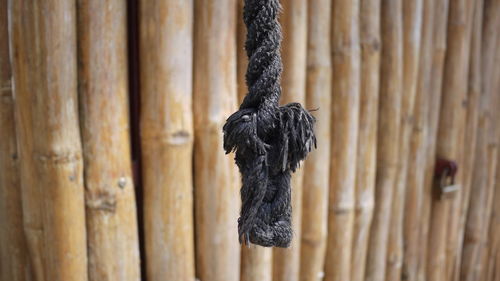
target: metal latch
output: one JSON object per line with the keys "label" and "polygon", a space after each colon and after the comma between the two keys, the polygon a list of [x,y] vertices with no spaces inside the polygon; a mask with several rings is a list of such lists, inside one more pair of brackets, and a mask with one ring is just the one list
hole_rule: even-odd
{"label": "metal latch", "polygon": [[438,187],[439,193],[439,198],[441,199],[452,198],[460,188],[460,185],[455,183],[455,178],[458,170],[458,166],[456,162],[451,160],[443,159],[437,159],[435,167],[435,179]]}

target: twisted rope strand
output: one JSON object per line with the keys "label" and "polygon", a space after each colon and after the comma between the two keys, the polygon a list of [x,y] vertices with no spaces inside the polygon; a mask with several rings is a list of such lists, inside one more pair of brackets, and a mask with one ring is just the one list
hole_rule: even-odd
{"label": "twisted rope strand", "polygon": [[278,0],[245,0],[244,19],[248,31],[245,46],[249,60],[246,76],[248,92],[238,111],[232,114],[227,120],[223,128],[224,138],[224,148],[226,153],[235,152],[235,161],[242,175],[242,185],[241,192],[242,206],[238,226],[240,243],[251,243],[267,247],[289,247],[292,237],[291,214],[291,193],[290,180],[291,174],[317,143],[313,130],[315,118],[298,103],[293,103],[283,106],[279,106],[281,91],[280,80],[283,67],[280,54],[281,30],[278,20],[280,5]]}

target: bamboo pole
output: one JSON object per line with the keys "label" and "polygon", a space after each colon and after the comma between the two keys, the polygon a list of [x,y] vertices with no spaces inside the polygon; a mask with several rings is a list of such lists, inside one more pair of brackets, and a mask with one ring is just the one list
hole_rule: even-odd
{"label": "bamboo pole", "polygon": [[[272,281],[272,249],[263,247],[242,245],[241,250],[241,264],[240,281]],[[248,60],[245,49],[246,33],[246,28],[243,19],[242,13],[245,0],[238,0],[237,17],[237,80],[238,104],[242,102],[244,97],[248,93],[245,76],[248,64]]]}
{"label": "bamboo pole", "polygon": [[352,246],[352,265],[356,265],[351,268],[351,281],[363,281],[365,277],[365,269],[370,230],[375,202],[374,196],[376,164],[377,130],[379,85],[380,47],[380,0],[362,0],[360,4],[360,31],[361,65],[360,106],[357,148],[355,188],[355,215]]}
{"label": "bamboo pole", "polygon": [[381,281],[385,279],[390,217],[392,202],[397,176],[400,128],[403,81],[403,55],[402,51],[403,45],[402,20],[403,2],[399,0],[382,1],[381,30],[383,48],[381,54],[380,87],[377,151],[377,170],[376,177],[374,218],[372,222],[365,277],[369,281]]}
{"label": "bamboo pole", "polygon": [[401,278],[403,262],[403,231],[405,203],[405,196],[407,185],[408,169],[410,158],[410,139],[413,127],[417,80],[419,60],[423,2],[419,0],[403,1],[403,56],[403,80],[402,89],[403,93],[401,103],[401,115],[399,139],[398,163],[394,195],[393,196],[389,234],[387,258],[386,280],[391,281],[399,281]]}
{"label": "bamboo pole", "polygon": [[19,167],[14,117],[14,106],[12,92],[12,73],[9,56],[8,25],[8,17],[7,0],[0,0],[0,38],[4,38],[0,43],[0,140],[0,183],[0,220],[2,223],[2,227],[0,231],[0,280],[19,281],[26,281],[31,280],[31,271],[28,262],[26,243],[23,230],[23,220],[19,171]]}
{"label": "bamboo pole", "polygon": [[352,245],[355,210],[355,196],[356,160],[358,132],[360,94],[360,63],[359,20],[360,3],[356,0],[334,0],[333,5],[331,43],[333,73],[332,88],[332,116],[330,181],[328,219],[328,233],[327,252],[325,264],[325,281],[350,280],[351,276]]}
{"label": "bamboo pole", "polygon": [[417,272],[419,264],[419,231],[421,227],[421,216],[424,181],[426,158],[426,150],[425,143],[428,132],[426,124],[428,123],[428,100],[430,97],[430,87],[433,39],[434,15],[434,4],[433,0],[424,0],[423,5],[423,12],[419,61],[413,121],[413,126],[410,139],[410,148],[409,161],[407,169],[407,189],[405,198],[404,231],[404,244],[405,242],[402,275],[405,280],[412,281],[417,281]]}
{"label": "bamboo pole", "polygon": [[35,271],[35,279],[49,281],[87,281],[87,259],[82,153],[81,148],[77,104],[76,13],[75,1],[57,1],[49,0],[40,2],[10,1],[10,29],[15,97],[16,128],[20,157],[20,171],[22,191],[24,229],[27,239],[31,262]]}
{"label": "bamboo pole", "polygon": [[328,217],[328,200],[330,152],[331,84],[332,72],[330,40],[331,8],[331,0],[311,1],[308,10],[307,69],[307,99],[306,106],[310,109],[318,108],[314,115],[317,121],[315,131],[318,142],[318,147],[316,151],[312,152],[304,168],[304,187],[306,191],[303,195],[302,238],[300,252],[301,257],[300,276],[301,281],[317,281],[324,275],[323,270],[325,261]]}
{"label": "bamboo pole", "polygon": [[170,1],[144,1],[140,5],[141,121],[141,135],[144,218],[146,261],[147,278],[151,280],[194,280],[194,254],[192,154],[193,142],[192,90],[193,52],[193,1],[168,0]]}
{"label": "bamboo pole", "polygon": [[[306,67],[307,45],[307,0],[281,0],[282,10],[280,21],[282,26],[283,36],[282,50],[283,66],[282,82],[283,94],[281,100],[282,104],[293,102],[298,102],[302,104],[306,103]],[[273,281],[296,281],[299,279],[302,206],[303,169],[299,169],[292,176],[291,182],[292,190],[292,215],[293,239],[290,248],[286,249],[280,248],[273,249]]]}
{"label": "bamboo pole", "polygon": [[462,198],[460,203],[458,232],[458,246],[454,263],[449,265],[448,271],[450,271],[451,276],[450,280],[458,281],[460,278],[460,271],[464,230],[466,221],[471,189],[476,145],[476,140],[479,109],[479,96],[481,85],[481,44],[483,5],[483,1],[479,0],[474,3],[474,10],[471,37],[470,54],[467,95],[467,111],[465,135],[463,145],[462,171],[461,176],[463,177],[462,194]]}
{"label": "bamboo pole", "polygon": [[272,273],[271,269],[272,261],[272,253],[271,249],[258,246],[254,245],[249,246],[251,247],[243,246],[241,248],[241,274],[240,281],[271,281]]}
{"label": "bamboo pole", "polygon": [[88,245],[89,277],[91,281],[140,280],[139,255],[139,245],[136,208],[131,166],[128,107],[128,92],[126,34],[126,3],[118,0],[103,2],[99,0],[78,0],[78,66],[81,127],[84,162],[85,195]]}
{"label": "bamboo pole", "polygon": [[498,78],[494,76],[495,63],[494,56],[496,52],[499,21],[500,0],[486,0],[484,3],[484,13],[482,29],[481,64],[481,93],[479,99],[479,117],[477,133],[477,144],[475,152],[475,160],[474,169],[472,177],[472,185],[475,191],[470,193],[470,200],[465,229],[460,278],[465,281],[472,280],[479,280],[484,269],[484,265],[480,263],[484,244],[487,238],[485,233],[489,220],[489,202],[493,195],[493,190],[494,182],[492,179],[496,162],[496,156],[498,149],[494,144],[498,141],[495,137],[495,128],[497,121],[494,117],[497,110],[494,103],[496,93],[493,88],[493,82]]}
{"label": "bamboo pole", "polygon": [[[442,85],[441,103],[436,144],[436,157],[457,162],[460,169],[463,145],[461,141],[464,136],[466,109],[463,105],[467,95],[466,87],[468,66],[470,20],[472,7],[472,1],[462,0],[451,0],[449,6],[446,55]],[[443,198],[440,193],[438,184],[433,181],[431,195],[431,214],[428,239],[427,268],[427,281],[448,280],[447,266],[451,257],[447,251],[448,243],[456,243],[451,237],[456,237],[450,227],[455,220],[450,215],[452,204],[461,200],[461,192],[457,191],[452,198]],[[455,175],[456,184],[462,184],[462,176]],[[462,171],[458,170],[459,175]]]}
{"label": "bamboo pole", "polygon": [[[500,143],[500,127],[497,122],[494,125],[494,134],[489,145],[496,147],[495,169],[492,173],[492,183],[491,200],[489,213],[488,232],[488,241],[484,251],[482,261],[484,265],[484,269],[481,280],[489,280],[494,281],[494,279],[496,260],[500,251],[500,181],[500,154],[498,150],[498,147]],[[500,105],[500,49],[497,48],[495,59],[495,71],[493,75],[493,85],[492,90],[494,98],[490,106],[492,109],[492,120],[500,120],[500,115],[498,109]],[[500,36],[497,36],[497,47],[500,43]]]}
{"label": "bamboo pole", "polygon": [[[463,166],[465,157],[464,144],[467,120],[467,108],[466,104],[468,96],[468,78],[472,26],[474,9],[474,0],[451,0],[449,8],[447,38],[447,51],[443,81],[442,113],[440,133],[445,137],[438,140],[442,145],[445,154],[441,157],[454,157],[458,164],[459,169],[456,182],[464,187],[465,171]],[[449,208],[449,214],[443,214],[449,218],[445,221],[439,222],[438,227],[443,232],[440,237],[445,245],[446,266],[441,265],[438,270],[441,277],[451,281],[453,268],[458,256],[460,211],[464,194],[464,188],[460,188],[451,200],[444,200],[445,207]],[[452,111],[448,114],[443,112],[446,107]],[[438,144],[438,156],[441,151]]]}
{"label": "bamboo pole", "polygon": [[439,0],[434,3],[434,17],[432,56],[432,62],[430,86],[430,95],[428,101],[428,119],[426,124],[428,131],[426,142],[426,159],[424,181],[424,190],[421,215],[421,236],[419,240],[420,250],[418,277],[421,281],[426,280],[428,259],[427,254],[431,212],[431,204],[433,187],[434,167],[436,159],[436,145],[439,115],[441,100],[442,80],[446,47],[446,36],[448,8],[448,0]]}
{"label": "bamboo pole", "polygon": [[231,156],[226,156],[223,151],[222,138],[222,127],[226,119],[236,108],[237,95],[236,78],[236,1],[226,0],[197,0],[195,4],[194,53],[194,113],[194,129],[195,133],[194,152],[195,208],[196,238],[196,274],[199,279],[205,281],[231,281],[238,280],[240,276],[239,266],[240,256],[237,233],[237,221],[239,205],[239,187],[237,171]]}

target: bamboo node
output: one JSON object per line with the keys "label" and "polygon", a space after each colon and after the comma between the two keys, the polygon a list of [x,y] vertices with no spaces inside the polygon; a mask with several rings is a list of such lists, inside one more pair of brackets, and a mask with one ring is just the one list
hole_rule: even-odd
{"label": "bamboo node", "polygon": [[360,44],[362,52],[364,52],[375,53],[380,51],[381,45],[380,39],[376,38],[369,38],[361,41]]}
{"label": "bamboo node", "polygon": [[53,152],[51,153],[47,153],[43,154],[41,153],[37,153],[37,159],[44,164],[55,164],[53,165],[72,163],[70,162],[75,162],[81,159],[81,154],[78,152]]}
{"label": "bamboo node", "polygon": [[106,190],[94,190],[96,191],[87,192],[86,197],[86,206],[90,209],[99,210],[114,213],[116,209],[117,202],[115,194]]}

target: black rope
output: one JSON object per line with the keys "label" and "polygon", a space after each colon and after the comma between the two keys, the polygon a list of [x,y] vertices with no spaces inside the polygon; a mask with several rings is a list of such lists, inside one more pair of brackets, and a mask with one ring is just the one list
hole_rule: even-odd
{"label": "black rope", "polygon": [[291,215],[291,193],[290,180],[291,174],[316,144],[313,128],[315,121],[314,117],[298,103],[292,103],[279,107],[279,100],[281,93],[280,79],[282,70],[280,48],[282,35],[278,17],[281,8],[278,0],[245,0],[244,13],[244,21],[247,27],[247,38],[245,47],[249,61],[246,77],[248,92],[239,109],[228,118],[223,128],[224,136],[224,148],[226,153],[235,152],[235,161],[242,175],[242,184],[241,193],[242,205],[240,217],[238,221],[238,230],[240,243],[251,243],[267,247],[289,247],[292,238]]}

